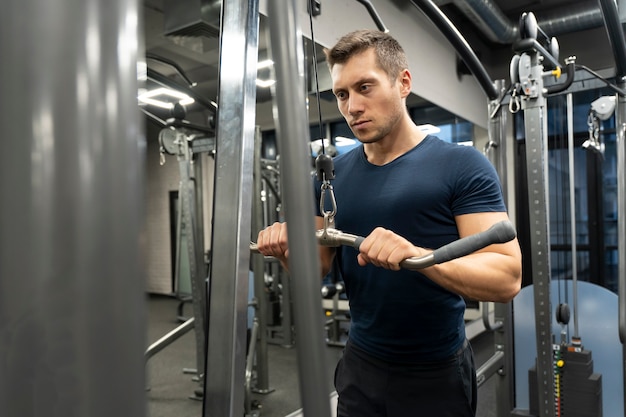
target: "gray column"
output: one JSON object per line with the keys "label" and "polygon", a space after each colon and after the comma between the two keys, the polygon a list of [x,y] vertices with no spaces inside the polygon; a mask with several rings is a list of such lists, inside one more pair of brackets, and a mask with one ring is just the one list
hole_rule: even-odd
{"label": "gray column", "polygon": [[250,256],[251,210],[255,124],[256,74],[259,23],[258,0],[224,0],[222,7],[218,116],[217,122],[211,271],[208,292],[208,332],[204,405],[204,417],[241,417],[244,411],[244,389]]}
{"label": "gray column", "polygon": [[137,58],[144,41],[139,36],[140,25],[137,0],[11,0],[3,2],[0,18],[0,121],[3,150],[0,154],[0,416],[86,417],[143,416],[146,412],[144,365],[146,314],[141,248],[144,151],[143,125],[137,106]]}
{"label": "gray column", "polygon": [[311,169],[308,146],[309,131],[304,90],[304,56],[300,28],[297,21],[299,10],[294,0],[276,0],[269,3],[271,49],[277,76],[275,95],[279,122],[278,137],[281,160],[281,176],[290,251],[290,274],[293,278],[294,313],[296,330],[296,340],[301,398],[305,417],[325,417],[330,415],[329,390],[328,378],[326,374],[322,309],[320,297],[321,273],[315,236],[314,205],[311,184]]}

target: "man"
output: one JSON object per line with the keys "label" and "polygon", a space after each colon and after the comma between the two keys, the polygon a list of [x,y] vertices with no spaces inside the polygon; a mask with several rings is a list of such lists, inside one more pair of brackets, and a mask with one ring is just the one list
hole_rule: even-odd
{"label": "man", "polygon": [[[399,263],[408,257],[420,257],[450,242],[485,230],[497,222],[508,219],[496,173],[487,160],[476,149],[447,143],[421,132],[411,119],[406,109],[406,97],[410,94],[412,80],[405,54],[396,40],[380,31],[363,30],[344,35],[326,54],[339,109],[362,146],[336,158],[334,187],[337,205],[336,229],[365,237],[359,251],[346,247],[336,248],[319,247],[324,277],[336,255],[349,300],[352,321],[347,345],[335,373],[339,417],[475,416],[476,406],[476,384],[473,354],[464,333],[464,298],[483,301],[509,302],[519,291],[521,280],[521,256],[517,240],[489,246],[473,254],[415,272],[401,269]],[[277,223],[259,233],[257,245],[261,253],[277,257],[288,268],[287,224]],[[320,229],[323,225],[322,216],[315,220]]]}

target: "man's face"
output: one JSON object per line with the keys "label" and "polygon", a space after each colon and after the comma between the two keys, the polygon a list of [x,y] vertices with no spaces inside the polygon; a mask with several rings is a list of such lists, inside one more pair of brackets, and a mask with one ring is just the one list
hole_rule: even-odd
{"label": "man's face", "polygon": [[364,143],[374,143],[388,136],[404,115],[403,85],[399,78],[393,81],[390,80],[386,72],[377,65],[376,56],[374,49],[369,49],[350,58],[346,63],[334,65],[331,72],[333,83],[333,93],[335,94],[340,112],[345,118],[357,139]]}

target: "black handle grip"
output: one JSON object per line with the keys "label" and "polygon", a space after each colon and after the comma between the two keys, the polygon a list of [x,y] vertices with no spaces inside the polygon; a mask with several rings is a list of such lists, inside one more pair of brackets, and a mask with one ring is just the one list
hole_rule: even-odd
{"label": "black handle grip", "polygon": [[508,221],[502,221],[495,224],[485,231],[457,240],[436,250],[432,253],[434,260],[434,264],[443,263],[472,253],[492,244],[501,243],[505,243],[515,238],[516,234],[512,224]]}
{"label": "black handle grip", "polygon": [[360,248],[360,246],[365,239],[365,237],[358,236],[355,240],[353,245],[352,246],[358,251]]}

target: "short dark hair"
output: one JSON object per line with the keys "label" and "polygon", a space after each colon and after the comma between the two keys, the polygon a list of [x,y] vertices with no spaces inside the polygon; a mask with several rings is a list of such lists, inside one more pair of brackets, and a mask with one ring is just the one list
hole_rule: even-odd
{"label": "short dark hair", "polygon": [[344,64],[353,56],[374,47],[379,67],[385,71],[391,80],[395,80],[401,71],[408,68],[408,64],[405,52],[397,40],[387,33],[377,30],[358,30],[347,34],[340,38],[338,42],[330,49],[325,50],[328,65],[331,70],[335,64]]}

